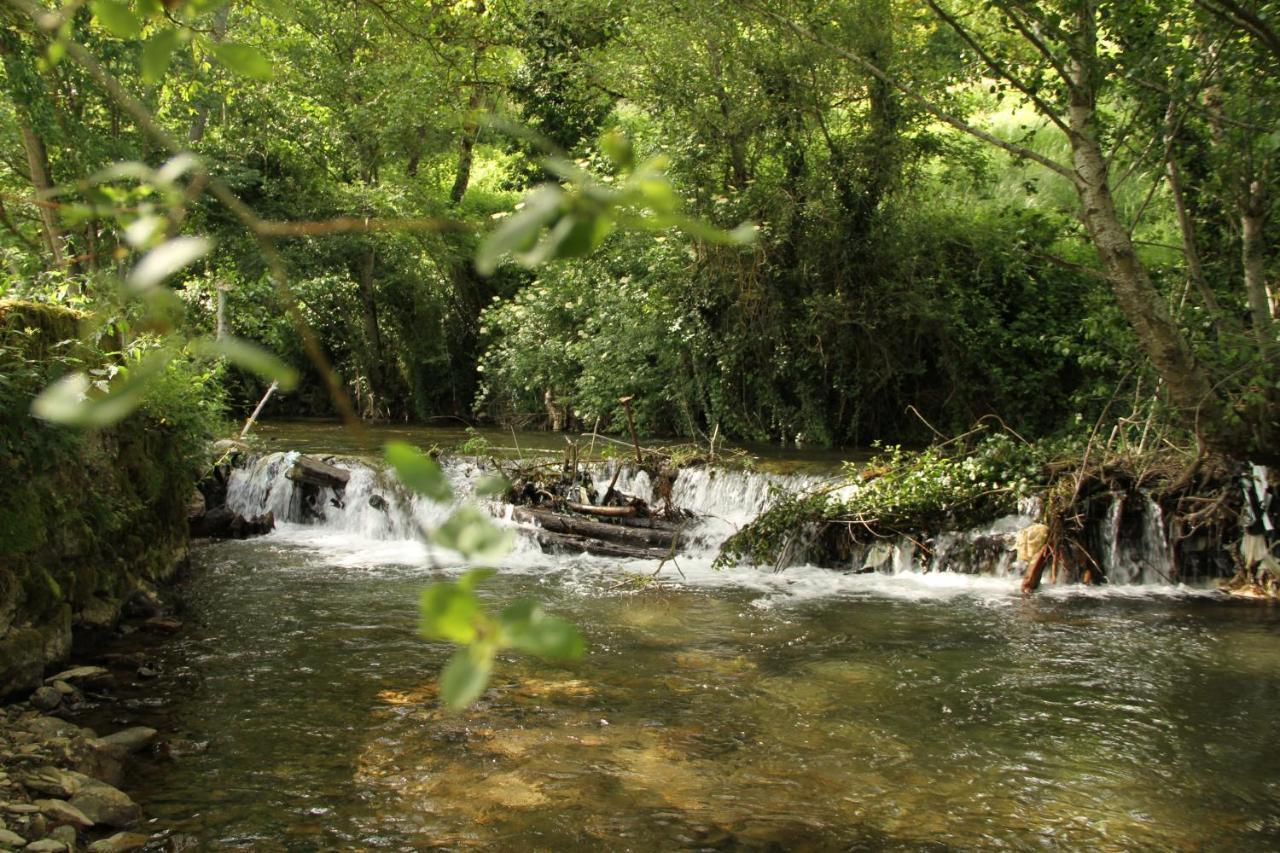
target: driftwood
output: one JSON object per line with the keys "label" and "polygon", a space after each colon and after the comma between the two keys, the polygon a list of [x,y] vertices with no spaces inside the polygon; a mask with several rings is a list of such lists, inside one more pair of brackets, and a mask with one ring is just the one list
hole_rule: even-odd
{"label": "driftwood", "polygon": [[637,547],[649,547],[669,549],[678,537],[678,529],[671,525],[640,527],[626,526],[577,518],[566,514],[545,510],[518,507],[513,509],[513,518],[518,521],[538,524],[544,530],[564,534],[610,541]]}
{"label": "driftwood", "polygon": [[323,487],[338,489],[343,489],[350,479],[350,472],[346,470],[306,456],[299,456],[286,476],[291,481]]}
{"label": "driftwood", "polygon": [[597,556],[644,559],[649,560],[662,559],[668,555],[669,549],[634,546],[583,536],[559,533],[539,528],[532,535],[544,550],[552,551],[567,550],[583,551]]}
{"label": "driftwood", "polygon": [[1029,593],[1035,591],[1040,586],[1044,570],[1052,554],[1052,549],[1049,545],[1045,545],[1040,548],[1038,553],[1028,566],[1021,587],[1022,593]]}
{"label": "driftwood", "polygon": [[615,518],[634,517],[637,513],[637,509],[634,505],[622,506],[596,506],[570,502],[566,502],[566,507],[575,512],[602,517]]}

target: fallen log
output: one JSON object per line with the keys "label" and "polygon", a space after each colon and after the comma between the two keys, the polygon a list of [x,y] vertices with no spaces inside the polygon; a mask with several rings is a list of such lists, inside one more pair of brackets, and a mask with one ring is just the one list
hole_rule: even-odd
{"label": "fallen log", "polygon": [[561,551],[565,550],[582,551],[598,556],[660,560],[670,553],[670,549],[644,547],[608,542],[590,537],[556,532],[538,528],[533,534],[535,539],[545,551]]}
{"label": "fallen log", "polygon": [[1045,566],[1054,551],[1048,544],[1042,546],[1028,567],[1021,586],[1021,590],[1024,594],[1034,592],[1040,585]]}
{"label": "fallen log", "polygon": [[566,502],[567,508],[575,512],[602,517],[616,518],[634,517],[637,512],[636,506],[597,506],[578,503]]}
{"label": "fallen log", "polygon": [[306,456],[299,456],[295,461],[293,466],[286,475],[291,481],[336,489],[344,488],[350,478],[350,472],[345,469],[334,466]]}
{"label": "fallen log", "polygon": [[623,526],[577,518],[550,511],[517,507],[513,509],[512,517],[519,522],[539,524],[542,529],[562,534],[585,537],[618,543],[638,548],[649,547],[668,549],[678,540],[678,530],[673,528]]}

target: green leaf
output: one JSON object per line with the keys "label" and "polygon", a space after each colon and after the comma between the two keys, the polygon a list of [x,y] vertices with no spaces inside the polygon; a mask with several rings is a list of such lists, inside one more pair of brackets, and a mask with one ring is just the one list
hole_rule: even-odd
{"label": "green leaf", "polygon": [[489,516],[472,506],[462,506],[457,509],[444,524],[439,527],[431,538],[438,545],[455,550],[467,558],[475,560],[490,560],[500,558],[509,552],[513,539],[511,532],[497,527]]}
{"label": "green leaf", "polygon": [[481,611],[473,592],[454,583],[438,583],[425,588],[420,596],[420,612],[419,631],[422,636],[431,640],[445,640],[461,644],[471,643],[479,636],[476,623]]}
{"label": "green leaf", "polygon": [[164,78],[170,65],[173,53],[180,41],[180,32],[176,28],[162,29],[146,41],[142,48],[140,61],[142,80],[150,85],[156,83]]}
{"label": "green leaf", "polygon": [[242,76],[253,79],[268,80],[274,76],[274,70],[270,62],[258,48],[249,45],[228,42],[214,45],[213,50],[215,57],[230,70]]}
{"label": "green leaf", "polygon": [[515,603],[504,609],[499,618],[506,642],[519,650],[545,658],[558,660],[577,659],[584,654],[586,647],[585,640],[575,627],[566,620],[546,614],[538,603],[530,598]]}
{"label": "green leaf", "polygon": [[194,353],[207,358],[224,357],[234,364],[263,378],[278,383],[281,389],[287,391],[296,387],[299,379],[298,371],[261,346],[243,339],[232,337],[228,337],[220,340],[201,338],[191,341],[190,348]]}
{"label": "green leaf", "polygon": [[473,592],[476,586],[481,583],[497,574],[496,570],[491,568],[476,568],[466,572],[461,576],[457,582],[458,587],[468,592]]}
{"label": "green leaf", "polygon": [[540,230],[557,218],[565,193],[555,184],[544,184],[527,195],[524,200],[524,207],[510,216],[486,238],[477,251],[475,265],[477,272],[485,276],[493,274],[503,256],[528,249],[533,245]]}
{"label": "green leaf", "polygon": [[128,283],[137,293],[151,289],[168,277],[195,262],[209,252],[212,247],[211,241],[202,237],[177,237],[162,244],[149,252],[137,265],[129,276]]}
{"label": "green leaf", "polygon": [[142,22],[133,12],[126,3],[115,0],[92,0],[90,7],[101,26],[113,35],[122,39],[133,39],[140,35],[142,27]]}
{"label": "green leaf", "polygon": [[457,650],[442,671],[440,679],[440,694],[442,702],[452,711],[460,711],[469,705],[483,693],[488,683],[493,663],[493,649],[489,646],[479,646],[468,649],[466,648]]}
{"label": "green leaf", "polygon": [[478,497],[490,497],[499,496],[505,493],[510,487],[510,482],[503,476],[499,474],[491,473],[483,476],[477,483],[475,487],[475,492]]}
{"label": "green leaf", "polygon": [[385,457],[402,483],[411,490],[438,502],[445,502],[453,497],[452,489],[440,466],[436,461],[405,442],[391,441],[386,444],[384,451]]}
{"label": "green leaf", "polygon": [[97,428],[113,425],[131,414],[142,402],[151,381],[173,357],[173,351],[167,348],[153,352],[127,370],[122,370],[118,380],[104,392],[97,388],[89,376],[82,372],[73,373],[50,385],[33,400],[31,407],[32,414],[42,419],[70,426]]}
{"label": "green leaf", "polygon": [[626,171],[635,167],[635,155],[633,146],[629,137],[624,133],[615,129],[603,135],[600,139],[600,148],[619,170]]}

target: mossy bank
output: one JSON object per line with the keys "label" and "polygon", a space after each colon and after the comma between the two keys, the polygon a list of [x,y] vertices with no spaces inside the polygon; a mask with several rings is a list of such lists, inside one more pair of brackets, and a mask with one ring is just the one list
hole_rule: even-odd
{"label": "mossy bank", "polygon": [[165,377],[149,386],[146,399],[133,415],[109,427],[81,431],[44,422],[30,415],[31,400],[52,381],[73,368],[115,374],[128,369],[129,357],[119,329],[84,330],[81,315],[69,309],[28,302],[0,302],[0,698],[36,688],[46,668],[69,657],[74,630],[110,628],[129,596],[170,579],[185,557],[187,542],[187,506],[220,407],[209,376],[202,383],[194,365],[176,361]]}

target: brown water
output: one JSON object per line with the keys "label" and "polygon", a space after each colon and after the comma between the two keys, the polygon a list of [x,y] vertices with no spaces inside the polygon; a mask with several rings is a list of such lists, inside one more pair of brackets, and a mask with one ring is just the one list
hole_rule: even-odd
{"label": "brown water", "polygon": [[580,625],[592,644],[588,658],[567,667],[506,658],[480,705],[456,717],[437,708],[432,681],[448,650],[415,637],[416,592],[436,574],[403,557],[294,533],[200,548],[188,584],[187,630],[163,650],[162,675],[117,722],[145,722],[207,747],[145,768],[132,787],[158,831],[186,834],[206,849],[303,850],[425,849],[658,850],[1071,848],[1076,849],[1275,849],[1280,840],[1280,619],[1273,608],[1171,594],[1017,596],[1010,584],[992,579],[848,578],[821,594],[823,573],[753,588],[742,573],[641,590],[607,561],[586,558],[513,566],[485,592],[493,606],[530,594]]}

